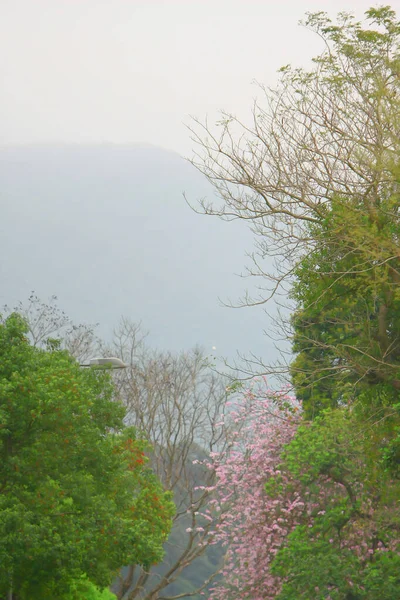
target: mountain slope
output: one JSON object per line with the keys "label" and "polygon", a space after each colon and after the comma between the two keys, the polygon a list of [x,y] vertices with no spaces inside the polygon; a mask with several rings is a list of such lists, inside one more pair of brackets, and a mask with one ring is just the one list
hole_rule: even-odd
{"label": "mountain slope", "polygon": [[54,294],[58,296],[60,305],[75,321],[100,322],[100,334],[107,337],[122,314],[142,323],[151,333],[150,342],[162,348],[179,349],[199,344],[209,350],[216,345],[216,355],[234,356],[237,351],[252,351],[269,359],[274,350],[261,331],[269,325],[263,311],[244,309],[239,311],[222,307],[217,298],[236,300],[250,282],[236,277],[246,263],[245,252],[252,249],[251,235],[242,223],[227,223],[195,214],[185,203],[182,193],[186,192],[191,200],[211,194],[208,184],[191,165],[172,152],[149,146],[112,146],[47,145],[0,149],[0,198],[2,213],[0,224],[0,305],[25,299],[33,289],[42,299]]}

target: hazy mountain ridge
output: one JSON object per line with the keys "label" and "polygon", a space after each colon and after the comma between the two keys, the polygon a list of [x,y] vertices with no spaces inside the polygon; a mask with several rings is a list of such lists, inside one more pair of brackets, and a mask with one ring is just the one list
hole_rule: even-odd
{"label": "hazy mountain ridge", "polygon": [[216,353],[233,356],[236,351],[273,352],[262,332],[267,320],[262,311],[244,309],[240,312],[221,307],[217,297],[235,299],[242,294],[248,282],[233,275],[243,270],[246,250],[251,250],[251,236],[242,223],[224,223],[216,219],[196,215],[186,204],[183,197],[184,190],[192,200],[210,194],[210,189],[204,178],[186,161],[173,152],[146,145],[38,145],[0,148],[0,197],[3,210],[0,226],[0,273],[2,284],[0,302],[12,304],[27,297],[32,289],[44,298],[56,293],[61,307],[77,321],[99,322],[101,334],[107,336],[122,314],[139,321],[150,331],[152,343],[164,348],[179,349],[199,344],[208,350],[216,346]]}

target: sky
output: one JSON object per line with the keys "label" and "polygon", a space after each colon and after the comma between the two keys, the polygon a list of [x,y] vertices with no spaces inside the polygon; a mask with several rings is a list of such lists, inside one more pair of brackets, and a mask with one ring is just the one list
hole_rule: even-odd
{"label": "sky", "polygon": [[[221,109],[234,113],[244,119],[248,118],[253,99],[259,94],[255,81],[273,85],[278,67],[287,64],[306,65],[310,58],[321,50],[321,40],[297,23],[307,11],[325,10],[334,16],[339,10],[353,11],[359,18],[373,3],[369,0],[126,0],[0,0],[0,145],[52,142],[91,143],[148,143],[170,149],[187,156],[193,146],[186,127],[192,116],[215,122]],[[400,0],[393,0],[392,7],[400,12]]]}

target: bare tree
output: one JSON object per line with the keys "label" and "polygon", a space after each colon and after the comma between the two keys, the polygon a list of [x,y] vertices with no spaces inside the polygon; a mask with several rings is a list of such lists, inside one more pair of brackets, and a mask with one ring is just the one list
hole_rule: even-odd
{"label": "bare tree", "polygon": [[75,325],[71,319],[57,304],[57,297],[53,295],[46,303],[33,292],[25,303],[21,301],[13,308],[6,306],[2,309],[6,313],[17,312],[24,317],[28,326],[30,339],[34,346],[45,347],[50,345],[68,350],[79,362],[85,362],[88,358],[93,357],[100,348],[101,344],[95,332],[96,325],[84,324]]}
{"label": "bare tree", "polygon": [[[341,248],[352,249],[354,260],[345,272],[334,273],[335,281],[363,272],[373,274],[377,265],[388,270],[387,282],[376,295],[382,304],[376,309],[380,316],[380,360],[386,356],[387,333],[392,327],[388,316],[393,306],[394,292],[400,281],[398,218],[398,165],[400,126],[400,79],[399,75],[400,29],[394,12],[388,7],[367,10],[365,26],[346,13],[341,13],[334,24],[325,13],[310,14],[304,24],[321,38],[326,50],[314,60],[313,70],[294,69],[288,66],[281,69],[280,82],[274,90],[260,84],[261,98],[254,104],[251,123],[244,123],[232,114],[224,114],[214,128],[196,119],[190,128],[197,149],[191,163],[204,174],[217,193],[218,200],[212,203],[204,199],[194,208],[203,214],[214,215],[226,220],[241,219],[248,223],[255,235],[255,249],[247,275],[259,278],[258,292],[252,295],[247,294],[237,303],[242,306],[263,305],[273,296],[290,290],[304,258],[319,248],[330,248],[338,254]],[[332,212],[333,202],[340,203],[343,216],[339,237],[337,228],[330,230],[321,225]],[[277,371],[275,365],[264,365],[251,356],[244,368],[248,373]],[[368,361],[371,348],[363,348],[359,343],[354,354]],[[353,223],[357,221],[360,231],[364,228],[367,234],[355,240]],[[321,276],[331,276],[335,265],[330,264],[326,274],[322,262],[318,266]],[[265,267],[265,257],[275,257],[273,268]],[[370,234],[374,231],[380,242],[372,243]],[[345,231],[346,211],[352,218]],[[278,370],[283,373],[288,366],[283,363]],[[360,370],[360,376],[367,371],[369,367]]]}
{"label": "bare tree", "polygon": [[211,514],[209,502],[211,498],[212,472],[201,463],[212,452],[223,449],[227,443],[227,432],[223,422],[227,394],[224,380],[210,370],[206,359],[199,349],[175,354],[168,352],[156,352],[146,349],[139,326],[124,319],[116,333],[112,352],[130,365],[118,378],[119,393],[127,408],[127,418],[129,423],[136,426],[150,442],[153,448],[151,455],[152,466],[166,488],[174,492],[174,499],[177,507],[172,535],[166,546],[166,558],[162,566],[148,570],[134,564],[122,572],[116,592],[120,600],[142,599],[147,600],[175,599],[197,595],[205,588],[219,570],[219,565],[215,564],[199,584],[189,591],[177,591],[177,580],[189,570],[195,568],[195,561],[206,552],[213,537],[210,533],[216,526],[216,516]]}
{"label": "bare tree", "polygon": [[[224,550],[212,544],[215,527],[223,515],[213,512],[211,504],[213,477],[212,472],[205,464],[211,453],[224,450],[230,442],[225,418],[227,393],[225,380],[210,369],[207,359],[198,348],[177,354],[150,350],[146,343],[146,335],[141,325],[122,318],[111,345],[107,345],[96,338],[93,328],[84,326],[77,327],[57,305],[55,296],[46,304],[33,294],[27,304],[21,303],[14,309],[26,318],[34,345],[66,348],[79,358],[86,358],[94,354],[119,356],[128,366],[127,370],[112,372],[117,394],[127,408],[126,421],[151,443],[152,450],[149,454],[150,464],[166,489],[173,491],[176,508],[173,531],[165,547],[166,551],[165,562],[148,570],[138,565],[131,565],[122,570],[117,585],[116,593],[120,600],[166,600],[195,596],[205,589],[219,571]],[[195,572],[205,553],[211,558],[202,562],[201,577],[196,577]],[[190,579],[196,579],[195,585],[187,584]]]}

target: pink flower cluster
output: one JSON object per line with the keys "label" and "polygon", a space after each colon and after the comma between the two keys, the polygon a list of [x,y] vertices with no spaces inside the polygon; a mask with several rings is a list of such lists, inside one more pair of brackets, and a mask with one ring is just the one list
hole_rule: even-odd
{"label": "pink flower cluster", "polygon": [[277,492],[272,499],[265,493],[265,484],[269,477],[277,475],[283,477],[278,468],[282,448],[295,436],[298,420],[298,406],[293,398],[287,395],[263,391],[259,388],[245,391],[239,401],[232,403],[227,417],[235,426],[229,451],[213,455],[212,464],[216,477],[212,510],[222,515],[215,529],[213,543],[220,543],[227,548],[227,552],[221,582],[215,585],[211,592],[210,600],[242,599],[263,600],[276,597],[280,587],[280,580],[269,573],[269,565],[288,534],[298,524],[298,516],[303,510],[303,504],[299,495],[295,492],[289,497],[286,489],[283,495]]}

